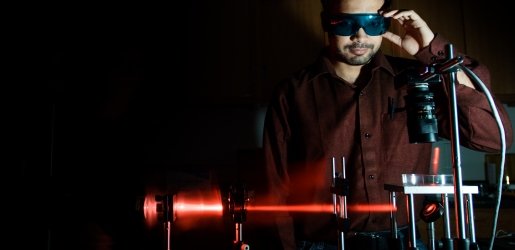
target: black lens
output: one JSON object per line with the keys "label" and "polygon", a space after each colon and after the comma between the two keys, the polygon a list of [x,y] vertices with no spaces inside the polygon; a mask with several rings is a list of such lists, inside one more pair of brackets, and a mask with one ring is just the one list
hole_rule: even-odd
{"label": "black lens", "polygon": [[405,98],[406,102],[407,117],[409,141],[411,143],[431,143],[437,141],[438,133],[437,119],[435,113],[434,95],[429,89],[429,83],[413,83],[408,85],[408,92]]}
{"label": "black lens", "polygon": [[389,26],[389,19],[383,17],[379,15],[370,15],[368,19],[366,19],[366,22],[362,21],[364,30],[368,35],[372,36],[376,36],[384,34],[387,30]]}
{"label": "black lens", "polygon": [[358,31],[360,27],[358,23],[356,21],[351,18],[341,18],[343,19],[333,22],[335,23],[332,28],[332,33],[337,35],[344,36],[349,36],[354,34]]}
{"label": "black lens", "polygon": [[371,13],[340,13],[329,18],[328,23],[328,32],[335,35],[344,36],[349,36],[354,35],[358,32],[360,28],[363,28],[366,33],[371,36],[376,36],[384,34],[387,30],[390,23],[389,18],[385,18],[379,14]]}

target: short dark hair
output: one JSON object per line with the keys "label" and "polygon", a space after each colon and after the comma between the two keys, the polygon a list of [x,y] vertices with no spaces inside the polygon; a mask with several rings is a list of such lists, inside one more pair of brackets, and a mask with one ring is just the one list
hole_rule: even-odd
{"label": "short dark hair", "polygon": [[[324,11],[329,10],[331,6],[329,5],[334,1],[342,1],[340,0],[321,0],[322,7],[322,11]],[[384,0],[384,2],[381,8],[380,9],[382,10],[389,9],[391,5],[391,0]]]}

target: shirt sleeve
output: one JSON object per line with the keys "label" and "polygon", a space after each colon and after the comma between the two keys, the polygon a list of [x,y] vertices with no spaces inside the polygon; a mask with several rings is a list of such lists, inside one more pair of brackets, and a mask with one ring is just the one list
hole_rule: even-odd
{"label": "shirt sleeve", "polygon": [[[501,139],[498,122],[496,120],[484,91],[480,89],[478,83],[474,83],[477,89],[470,88],[466,86],[458,84],[456,87],[456,96],[458,108],[458,123],[459,125],[461,145],[471,149],[486,152],[499,152],[501,145]],[[500,117],[505,133],[507,149],[511,146],[513,141],[512,125],[508,115],[503,105],[494,95],[491,91],[490,73],[487,67],[476,60],[457,51],[456,55],[462,56],[463,60],[462,65],[471,70],[482,82],[491,94]],[[427,65],[445,61],[447,57],[447,52],[446,47],[449,42],[439,34],[435,34],[435,37],[430,45],[420,51],[415,56],[418,60]],[[442,86],[442,91],[443,95],[438,98],[437,105],[439,124],[439,134],[443,137],[450,138],[450,128],[451,128],[449,104],[448,83],[444,82]]]}

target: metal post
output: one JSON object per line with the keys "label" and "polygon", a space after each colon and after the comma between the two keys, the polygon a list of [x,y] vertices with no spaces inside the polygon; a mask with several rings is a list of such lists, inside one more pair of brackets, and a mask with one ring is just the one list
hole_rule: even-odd
{"label": "metal post", "polygon": [[[460,145],[457,104],[456,90],[457,74],[456,70],[449,69],[444,75],[447,81],[448,86],[450,111],[451,131],[451,147],[453,155],[452,159],[454,174],[454,185],[455,193],[454,197],[455,201],[455,212],[457,220],[457,226],[458,248],[461,249],[469,249],[468,242],[466,236],[465,217],[462,186],[462,173],[461,168]],[[446,47],[447,53],[447,59],[454,59],[454,49],[452,44],[448,44]]]}
{"label": "metal post", "polygon": [[468,193],[467,196],[468,206],[468,212],[469,230],[471,246],[475,246],[474,248],[478,249],[478,248],[475,235],[475,227],[473,205],[473,199],[472,194]]}
{"label": "metal post", "polygon": [[393,239],[398,239],[397,224],[396,209],[397,211],[396,198],[396,193],[397,192],[394,191],[390,192],[390,204],[392,205],[392,209],[390,212],[391,233],[392,240]]}
{"label": "metal post", "polygon": [[345,160],[342,156],[342,170],[341,174],[336,172],[336,162],[334,156],[332,159],[332,185],[331,190],[333,194],[333,213],[338,217],[336,217],[338,228],[338,249],[345,250],[345,233],[347,232],[349,225],[349,221],[347,211],[347,202],[346,197],[348,194],[348,183],[346,179],[345,164]]}
{"label": "metal post", "polygon": [[414,201],[414,197],[413,193],[408,195],[408,199],[409,225],[409,249],[416,249],[416,226],[415,222]]}

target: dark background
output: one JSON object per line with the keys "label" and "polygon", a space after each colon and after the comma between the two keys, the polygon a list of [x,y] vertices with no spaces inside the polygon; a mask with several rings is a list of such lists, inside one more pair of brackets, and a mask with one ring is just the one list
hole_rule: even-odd
{"label": "dark background", "polygon": [[[170,3],[127,2],[119,3],[23,3],[5,7],[4,78],[1,97],[4,102],[4,141],[6,145],[4,175],[7,215],[7,240],[19,249],[162,249],[163,235],[160,228],[146,229],[141,210],[141,199],[151,190],[167,193],[208,188],[224,191],[232,184],[242,182],[259,195],[263,188],[260,141],[262,120],[269,97],[275,84],[289,73],[313,61],[323,43],[319,20],[319,1],[225,0],[221,1],[182,1]],[[468,5],[461,1],[404,1],[403,6],[415,5],[437,27],[457,42],[467,41],[467,52],[482,55],[494,70],[509,71],[508,60],[498,60],[511,53],[510,46],[490,38],[492,33],[505,35],[504,20],[508,15],[499,15],[494,18],[449,19],[456,16],[455,8],[445,8],[444,4],[478,8],[470,13],[483,13],[482,4]],[[234,225],[227,213],[223,218],[207,220],[188,230],[173,230],[172,249],[229,249],[234,238]],[[266,221],[266,216],[251,215],[244,229],[244,237],[254,249],[270,249],[275,242],[269,235],[274,233],[255,221]],[[507,101],[513,100],[509,81],[511,74],[492,74],[499,79],[498,89],[507,89]],[[500,49],[490,50],[488,46],[495,43],[507,45]],[[474,27],[465,31],[458,20]]]}
{"label": "dark background", "polygon": [[[228,89],[223,81],[236,82],[229,77],[242,69],[219,63],[224,52],[233,56],[239,51],[220,51],[224,39],[223,24],[219,20],[227,6],[196,2],[192,3],[179,2],[172,5],[132,3],[96,5],[78,3],[50,6],[24,6],[13,23],[13,42],[8,69],[15,76],[6,87],[7,113],[9,128],[6,132],[9,144],[8,158],[14,160],[13,173],[4,177],[14,183],[9,209],[13,221],[12,240],[17,249],[162,249],[164,238],[160,227],[146,228],[141,208],[143,197],[151,190],[164,193],[206,188],[214,188],[224,192],[230,185],[244,181],[243,174],[259,170],[259,117],[263,115],[265,101],[248,94],[249,88],[235,91]],[[172,249],[230,248],[234,235],[234,225],[229,214],[224,214],[223,218],[207,220],[188,230],[172,230]],[[259,175],[254,175],[251,181],[260,182]],[[234,62],[245,68],[247,62]]]}

